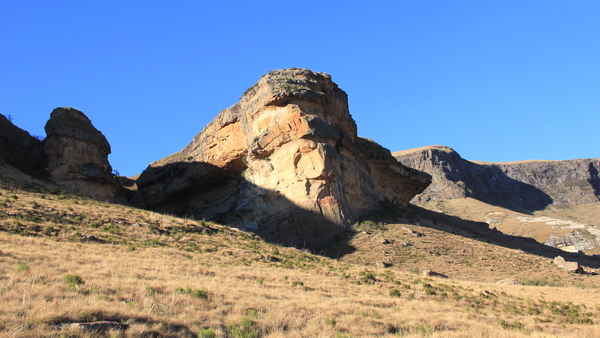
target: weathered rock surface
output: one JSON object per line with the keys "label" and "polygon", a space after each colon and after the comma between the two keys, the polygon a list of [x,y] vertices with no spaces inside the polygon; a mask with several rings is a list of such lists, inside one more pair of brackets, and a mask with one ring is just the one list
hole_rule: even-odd
{"label": "weathered rock surface", "polygon": [[94,198],[104,200],[112,199],[117,187],[108,158],[110,151],[110,146],[104,135],[93,126],[91,121],[80,111],[74,108],[55,108],[51,114],[50,118],[45,127],[47,135],[44,148],[49,173],[56,184],[70,191]]}
{"label": "weathered rock surface", "polygon": [[585,229],[573,231],[573,232],[565,234],[565,236],[557,236],[551,235],[550,238],[543,243],[553,247],[562,248],[568,247],[574,249],[571,251],[581,251],[593,249],[600,247],[600,232],[596,227],[591,227],[586,230]]}
{"label": "weathered rock surface", "polygon": [[45,162],[43,150],[43,142],[32,136],[27,132],[14,125],[8,118],[0,114],[0,161],[19,169],[27,174],[40,175],[45,166]]}
{"label": "weathered rock surface", "polygon": [[566,261],[562,256],[558,256],[554,258],[553,262],[560,268],[566,271],[573,273],[581,273],[581,274],[585,273],[585,272],[578,262],[572,262]]}
{"label": "weathered rock surface", "polygon": [[520,282],[514,279],[504,279],[496,282],[496,284],[501,285],[522,285]]}
{"label": "weathered rock surface", "polygon": [[136,205],[158,211],[187,215],[199,219],[212,220],[254,232],[269,240],[298,245],[318,243],[338,234],[364,214],[381,208],[379,202],[384,200],[404,205],[430,183],[430,176],[402,165],[396,161],[389,151],[370,140],[357,137],[357,126],[349,113],[346,94],[331,79],[329,75],[300,69],[274,70],[264,76],[243,95],[240,102],[222,112],[183,150],[150,165],[137,180],[138,192],[132,202]]}
{"label": "weathered rock surface", "polygon": [[600,201],[600,180],[598,173],[600,166],[600,158],[592,159],[581,159],[562,161],[528,161],[501,163],[472,162],[464,159],[452,149],[444,146],[432,146],[392,153],[400,162],[409,167],[432,174],[432,184],[421,194],[415,197],[413,203],[420,204],[437,200],[471,197],[487,203],[498,205],[515,210],[525,210],[530,211],[542,209],[550,204],[582,204]]}

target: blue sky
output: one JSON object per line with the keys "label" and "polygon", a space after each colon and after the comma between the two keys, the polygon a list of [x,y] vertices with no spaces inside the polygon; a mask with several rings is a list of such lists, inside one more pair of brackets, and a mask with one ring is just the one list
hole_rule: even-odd
{"label": "blue sky", "polygon": [[4,1],[0,1],[0,105],[2,114],[12,116],[14,123],[32,134],[46,136],[43,128],[53,108],[67,105],[82,110],[107,137],[113,149],[109,158],[114,169],[127,176],[138,174],[150,163],[182,149],[222,110],[236,103],[243,92],[269,70],[296,67],[328,73],[349,96],[350,110],[358,125],[359,136],[369,137],[393,151],[438,144],[450,146],[467,159],[495,162],[535,159],[565,160],[574,158],[599,157],[600,95],[600,1],[407,1],[253,1]]}

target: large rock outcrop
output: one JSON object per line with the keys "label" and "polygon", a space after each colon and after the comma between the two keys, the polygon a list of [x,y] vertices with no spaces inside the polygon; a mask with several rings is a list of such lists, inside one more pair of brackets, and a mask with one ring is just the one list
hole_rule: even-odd
{"label": "large rock outcrop", "polygon": [[414,198],[413,203],[422,204],[430,201],[470,197],[488,203],[506,207],[515,210],[533,211],[542,209],[551,204],[567,204],[576,205],[596,202],[600,200],[600,180],[598,173],[600,166],[600,158],[559,161],[527,161],[500,163],[472,162],[464,159],[452,149],[444,146],[431,146],[392,153],[397,160],[409,167],[432,174],[432,184],[421,194]]}
{"label": "large rock outcrop", "polygon": [[76,108],[55,108],[51,114],[50,118],[45,127],[47,135],[44,148],[48,167],[48,171],[53,181],[58,185],[70,191],[101,200],[112,200],[117,187],[108,158],[110,151],[110,146],[104,135],[94,127],[88,117]]}
{"label": "large rock outcrop", "polygon": [[240,102],[222,112],[183,150],[150,165],[137,180],[138,192],[131,203],[144,208],[216,221],[254,232],[269,240],[288,244],[309,245],[324,241],[342,231],[365,214],[380,208],[380,202],[385,200],[404,205],[430,183],[430,176],[402,165],[395,160],[389,151],[370,140],[357,137],[357,126],[349,113],[346,94],[331,79],[329,75],[303,69],[274,70],[264,76],[243,95]]}

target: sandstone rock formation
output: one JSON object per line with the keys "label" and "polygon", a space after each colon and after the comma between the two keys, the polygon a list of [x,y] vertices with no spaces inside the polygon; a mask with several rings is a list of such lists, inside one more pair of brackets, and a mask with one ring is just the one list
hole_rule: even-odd
{"label": "sandstone rock formation", "polygon": [[600,158],[559,161],[528,161],[501,163],[472,162],[464,159],[452,149],[444,146],[432,146],[405,151],[395,152],[394,155],[400,162],[409,167],[432,174],[432,184],[421,194],[412,201],[419,204],[437,200],[471,197],[487,203],[498,205],[519,211],[530,211],[542,209],[550,204],[582,204],[600,201],[600,180],[598,173],[600,166]]}
{"label": "sandstone rock formation", "polygon": [[27,174],[40,175],[45,165],[43,149],[43,142],[32,136],[27,132],[14,125],[8,118],[0,114],[0,161],[19,169]]}
{"label": "sandstone rock formation", "polygon": [[47,135],[44,148],[48,167],[48,171],[53,181],[58,185],[70,191],[101,200],[109,200],[113,198],[117,186],[108,159],[110,152],[110,146],[104,135],[94,127],[89,119],[80,111],[74,108],[55,108],[51,114],[50,118],[45,127]]}
{"label": "sandstone rock formation", "polygon": [[150,165],[137,180],[138,192],[131,203],[144,208],[216,221],[254,232],[269,240],[290,244],[301,245],[321,242],[339,233],[362,216],[380,208],[380,202],[384,200],[402,205],[424,190],[430,182],[430,175],[400,165],[387,150],[370,140],[357,137],[357,127],[348,110],[347,95],[331,79],[329,75],[302,69],[273,70],[264,76],[243,95],[240,102],[222,112],[183,150]]}

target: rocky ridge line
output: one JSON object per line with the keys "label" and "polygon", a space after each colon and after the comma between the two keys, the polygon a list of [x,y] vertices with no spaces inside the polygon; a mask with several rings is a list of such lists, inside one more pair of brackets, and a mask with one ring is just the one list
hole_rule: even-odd
{"label": "rocky ridge line", "polygon": [[431,146],[410,150],[395,152],[393,154],[397,160],[409,167],[432,174],[432,184],[421,194],[415,197],[412,202],[416,204],[423,204],[430,201],[471,197],[487,203],[494,204],[518,211],[531,211],[540,210],[551,204],[569,204],[573,205],[600,202],[600,180],[598,173],[600,166],[600,158],[592,159],[580,159],[561,161],[526,161],[502,163],[473,162],[464,159],[453,149],[443,146]]}

